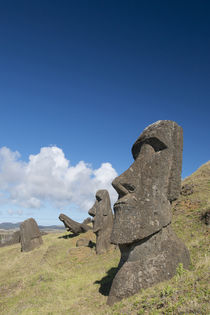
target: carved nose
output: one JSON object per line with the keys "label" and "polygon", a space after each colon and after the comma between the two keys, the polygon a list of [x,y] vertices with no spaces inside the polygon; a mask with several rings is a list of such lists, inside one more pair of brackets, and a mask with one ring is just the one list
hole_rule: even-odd
{"label": "carved nose", "polygon": [[128,193],[129,193],[128,191],[121,182],[120,183],[119,177],[115,179],[112,183],[112,185],[115,189],[119,195],[119,197],[122,197]]}
{"label": "carved nose", "polygon": [[95,206],[95,204],[88,212],[89,215],[94,217],[96,215]]}
{"label": "carved nose", "polygon": [[113,180],[112,185],[118,193],[120,198],[130,193],[134,192],[134,191],[136,187],[135,182],[135,178],[133,175],[133,171],[131,171],[131,168],[129,168],[122,174],[118,177]]}

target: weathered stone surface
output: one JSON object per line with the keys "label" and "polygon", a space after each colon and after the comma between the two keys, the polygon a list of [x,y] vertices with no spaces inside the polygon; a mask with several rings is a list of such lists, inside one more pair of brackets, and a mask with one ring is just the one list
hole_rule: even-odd
{"label": "weathered stone surface", "polygon": [[83,224],[92,224],[92,221],[90,217],[86,218],[82,223]]}
{"label": "weathered stone surface", "polygon": [[180,194],[184,196],[187,196],[193,194],[194,190],[193,189],[193,185],[191,184],[192,185],[188,184],[186,184],[181,187],[181,191]]}
{"label": "weathered stone surface", "polygon": [[96,253],[99,254],[105,253],[112,246],[110,240],[113,224],[113,215],[111,207],[110,199],[109,194],[107,190],[99,190],[96,194],[96,199],[95,203],[88,213],[93,217],[93,231],[96,235]]}
{"label": "weathered stone surface", "polygon": [[90,240],[86,238],[82,238],[82,239],[77,240],[76,245],[76,247],[82,247],[80,246],[88,247],[90,243]]}
{"label": "weathered stone surface", "polygon": [[20,237],[21,247],[21,251],[30,251],[37,247],[38,247],[43,243],[40,231],[36,222],[33,218],[30,218],[21,223],[20,228]]}
{"label": "weathered stone surface", "polygon": [[119,269],[113,281],[107,303],[111,305],[125,297],[135,294],[139,289],[146,288],[159,282],[170,278],[174,275],[178,264],[182,263],[186,269],[190,262],[189,254],[184,244],[177,238],[170,225],[171,221],[171,202],[179,196],[181,185],[182,149],[183,138],[182,133],[182,128],[172,121],[158,121],[145,129],[133,146],[132,151],[135,161],[127,170],[113,181],[113,186],[119,194],[119,198],[114,207],[115,216],[111,240],[114,244],[118,244],[121,252],[121,260],[119,264]]}
{"label": "weathered stone surface", "polygon": [[205,221],[203,222],[207,225],[210,225],[210,209],[207,210],[203,213],[201,217],[202,221]]}
{"label": "weathered stone surface", "polygon": [[73,234],[78,234],[86,232],[91,229],[92,229],[91,226],[88,225],[84,223],[79,223],[71,219],[67,216],[65,214],[61,214],[60,213],[59,218],[64,224],[64,225],[68,231],[75,233]]}
{"label": "weathered stone surface", "polygon": [[11,245],[15,244],[20,242],[20,232],[19,230],[14,232],[0,233],[0,247]]}

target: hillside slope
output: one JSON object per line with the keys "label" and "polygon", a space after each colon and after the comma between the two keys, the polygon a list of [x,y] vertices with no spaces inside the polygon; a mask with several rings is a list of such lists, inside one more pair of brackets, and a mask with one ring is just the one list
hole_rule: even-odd
{"label": "hillside slope", "polygon": [[77,239],[86,237],[94,242],[96,237],[91,231],[76,237],[70,236],[65,232],[54,234],[49,234],[43,237],[44,244],[39,248],[27,253],[20,253],[20,244],[0,248],[1,265],[0,272],[0,314],[14,315],[19,314],[70,314],[75,315],[88,314],[132,314],[210,314],[208,306],[209,298],[208,275],[210,264],[208,252],[209,240],[209,232],[208,227],[202,219],[203,213],[209,210],[210,180],[210,162],[208,162],[183,181],[183,185],[188,184],[193,185],[193,194],[182,196],[173,204],[173,228],[190,250],[192,264],[190,270],[184,270],[181,265],[177,269],[177,274],[174,278],[143,291],[110,307],[106,305],[107,294],[119,260],[120,254],[117,249],[103,255],[96,255],[94,248],[80,247],[75,247]]}
{"label": "hillside slope", "polygon": [[[15,230],[19,229],[22,222],[17,223],[3,222],[4,223],[0,223],[0,230]],[[43,230],[65,230],[65,227],[62,225],[55,225],[45,226],[39,225],[39,228]]]}

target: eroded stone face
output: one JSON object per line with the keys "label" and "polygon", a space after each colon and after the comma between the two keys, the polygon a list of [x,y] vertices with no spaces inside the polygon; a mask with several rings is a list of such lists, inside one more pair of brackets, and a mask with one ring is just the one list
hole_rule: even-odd
{"label": "eroded stone face", "polygon": [[170,202],[178,196],[180,190],[181,168],[182,144],[182,129],[175,122],[167,121],[160,121],[145,129],[133,146],[132,150],[135,161],[127,170],[113,181],[113,186],[119,194],[119,198],[114,207],[115,216],[113,230],[111,240],[114,244],[125,244],[140,240],[158,231],[171,222]]}
{"label": "eroded stone face", "polygon": [[93,231],[96,235],[96,253],[99,254],[106,252],[111,246],[110,239],[110,237],[113,225],[113,215],[112,213],[110,199],[109,194],[107,190],[99,190],[96,194],[96,199],[95,203],[88,213],[94,218],[93,221]]}
{"label": "eroded stone face", "polygon": [[38,247],[43,243],[40,231],[36,222],[33,218],[32,218],[25,220],[20,226],[20,237],[21,247],[21,251],[30,251],[37,247]]}
{"label": "eroded stone face", "polygon": [[140,289],[149,287],[161,281],[169,279],[175,274],[177,265],[181,262],[186,269],[190,262],[189,252],[185,246],[177,237],[171,228],[171,202],[179,196],[181,185],[182,149],[183,139],[182,132],[182,128],[172,121],[159,121],[147,127],[134,144],[132,148],[132,153],[135,161],[127,170],[113,181],[113,186],[119,194],[118,200],[114,206],[114,210],[115,214],[111,240],[114,244],[118,244],[121,252],[121,259],[118,267],[118,271],[113,281],[107,303],[111,305],[125,297],[137,293]]}

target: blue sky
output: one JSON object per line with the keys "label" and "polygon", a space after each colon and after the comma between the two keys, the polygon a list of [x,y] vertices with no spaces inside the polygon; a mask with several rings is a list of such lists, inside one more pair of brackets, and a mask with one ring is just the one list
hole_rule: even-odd
{"label": "blue sky", "polygon": [[188,176],[209,159],[210,83],[210,1],[154,1],[93,1],[57,1],[53,0],[37,1],[0,1],[0,132],[1,136],[0,153],[0,222],[17,222],[32,216],[41,224],[59,224],[58,215],[62,211],[74,219],[80,221],[87,216],[88,207],[94,200],[95,190],[102,188],[109,188],[113,202],[116,196],[110,185],[112,178],[126,170],[132,162],[131,148],[136,139],[147,125],[161,119],[173,120],[183,127],[184,135],[183,168],[182,177]]}

